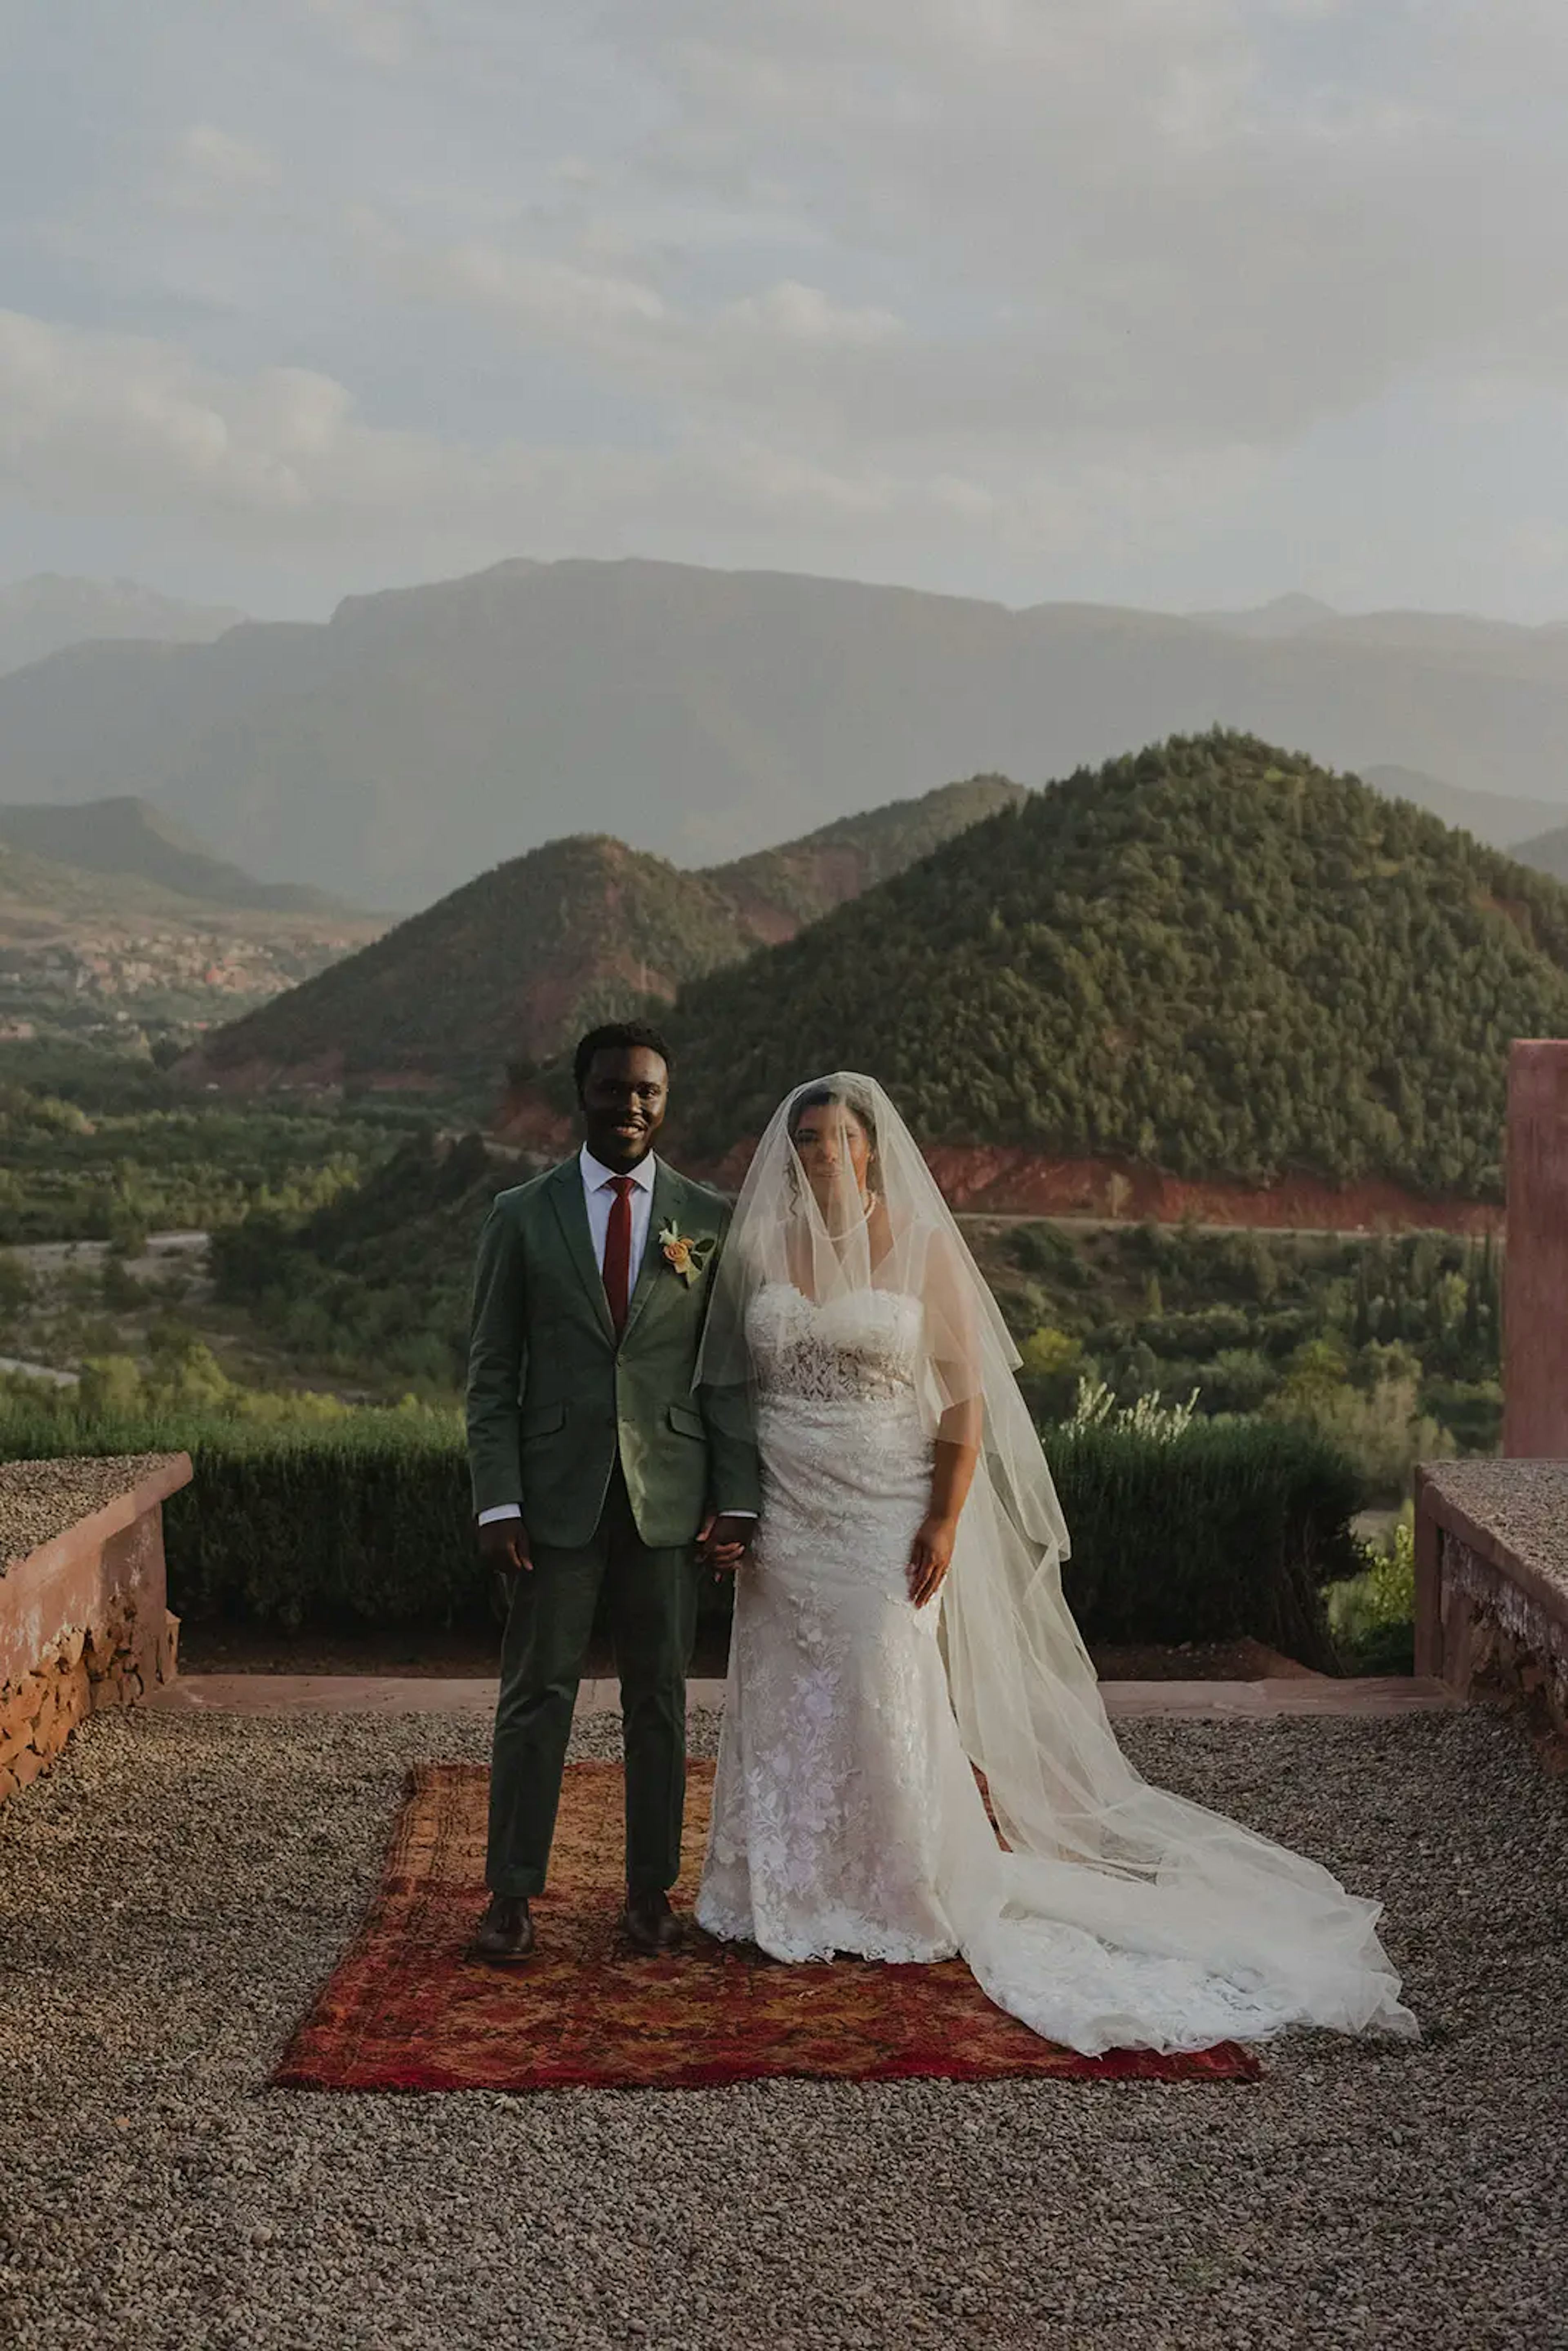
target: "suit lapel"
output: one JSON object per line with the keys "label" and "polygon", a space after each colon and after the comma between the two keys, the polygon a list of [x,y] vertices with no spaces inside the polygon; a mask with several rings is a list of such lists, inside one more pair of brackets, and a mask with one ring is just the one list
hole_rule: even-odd
{"label": "suit lapel", "polygon": [[551,1199],[567,1249],[584,1287],[605,1337],[612,1346],[616,1343],[613,1325],[590,1228],[580,1160],[576,1157],[561,1165],[551,1182]]}
{"label": "suit lapel", "polygon": [[659,1240],[660,1230],[675,1216],[684,1187],[680,1178],[661,1160],[656,1166],[646,1244],[629,1304],[627,1319],[622,1341],[622,1346],[631,1335],[653,1290],[664,1264]]}

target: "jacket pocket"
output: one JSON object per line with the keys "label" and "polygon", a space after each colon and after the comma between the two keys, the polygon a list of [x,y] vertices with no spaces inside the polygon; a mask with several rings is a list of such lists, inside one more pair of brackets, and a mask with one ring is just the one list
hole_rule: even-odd
{"label": "jacket pocket", "polygon": [[707,1431],[701,1414],[695,1407],[674,1402],[668,1406],[667,1416],[670,1426],[680,1434],[703,1441],[706,1440]]}
{"label": "jacket pocket", "polygon": [[522,1441],[527,1442],[559,1430],[565,1424],[567,1414],[565,1403],[541,1404],[524,1410],[520,1416],[519,1431]]}

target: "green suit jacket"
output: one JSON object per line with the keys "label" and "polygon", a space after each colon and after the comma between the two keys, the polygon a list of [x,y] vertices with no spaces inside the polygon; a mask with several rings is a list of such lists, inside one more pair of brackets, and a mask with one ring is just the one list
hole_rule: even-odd
{"label": "green suit jacket", "polygon": [[[647,1244],[618,1344],[591,1233],[579,1160],[575,1158],[496,1198],[481,1235],[476,1272],[467,1387],[468,1441],[475,1511],[517,1502],[531,1541],[570,1549],[592,1541],[618,1455],[640,1535],[653,1549],[690,1543],[709,1510],[758,1511],[760,1501],[757,1454],[747,1400],[741,1393],[693,1388],[699,1343],[729,1211],[719,1196],[657,1164]],[[665,1261],[657,1236],[672,1221],[688,1240],[711,1237],[716,1245],[689,1284]]]}

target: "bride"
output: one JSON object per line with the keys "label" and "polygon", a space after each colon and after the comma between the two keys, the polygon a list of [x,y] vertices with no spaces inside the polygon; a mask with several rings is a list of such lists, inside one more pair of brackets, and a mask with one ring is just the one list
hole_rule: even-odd
{"label": "bride", "polygon": [[1318,1865],[1144,1781],[1118,1749],[1060,1583],[1068,1534],[1043,1453],[1011,1373],[1018,1360],[998,1311],[908,1130],[874,1081],[842,1073],[798,1088],[771,1120],[743,1186],[716,1280],[698,1378],[716,1387],[750,1386],[764,1469],[764,1513],[753,1556],[740,1570],[710,1836],[695,1917],[707,1930],[793,1962],[843,1954],[926,1963],[961,1953],[988,1997],[1050,2040],[1090,2054],[1118,2046],[1171,2052],[1269,2035],[1292,2024],[1416,2032],[1375,1931],[1380,1906],[1349,1894]]}

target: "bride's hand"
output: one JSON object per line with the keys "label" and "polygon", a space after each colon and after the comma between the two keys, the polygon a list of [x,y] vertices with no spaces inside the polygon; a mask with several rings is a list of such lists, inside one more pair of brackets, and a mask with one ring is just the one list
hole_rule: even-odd
{"label": "bride's hand", "polygon": [[916,1608],[925,1606],[938,1592],[949,1568],[956,1532],[956,1521],[934,1515],[925,1519],[914,1541],[908,1572],[908,1585],[911,1600]]}

